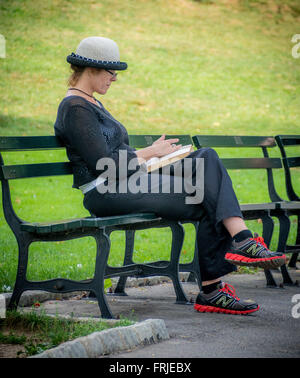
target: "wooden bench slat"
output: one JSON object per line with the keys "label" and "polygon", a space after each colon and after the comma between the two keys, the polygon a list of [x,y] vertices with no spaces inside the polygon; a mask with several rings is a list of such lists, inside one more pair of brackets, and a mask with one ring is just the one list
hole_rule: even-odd
{"label": "wooden bench slat", "polygon": [[[42,163],[18,165],[8,165],[0,166],[0,179],[14,179],[40,177],[73,174],[71,162],[58,162],[56,163]],[[22,137],[0,137],[0,151],[38,150],[49,149],[65,148],[60,139],[55,136],[26,136]],[[150,145],[162,135],[130,135],[130,144],[136,148],[142,148]],[[166,135],[166,139],[173,138],[178,138],[180,143],[184,145],[193,143],[191,135]]]}
{"label": "wooden bench slat", "polygon": [[276,145],[275,138],[268,136],[230,136],[224,135],[226,136],[214,135],[196,135],[192,137],[192,138],[197,148],[204,147],[275,147]]}
{"label": "wooden bench slat", "polygon": [[287,163],[289,168],[298,167],[300,167],[300,157],[289,157],[287,158],[283,158]]}
{"label": "wooden bench slat", "polygon": [[280,202],[280,208],[287,210],[299,210],[300,208],[300,201],[292,201],[286,202],[288,201],[282,201],[284,202]]}
{"label": "wooden bench slat", "polygon": [[[54,136],[32,136],[10,137],[6,137],[0,136],[0,151],[8,151],[35,150],[52,149],[63,148],[65,147],[62,141],[58,137]],[[150,134],[148,135],[129,135],[130,145],[136,148],[142,148],[146,147],[150,145],[162,135],[156,135]],[[193,144],[192,137],[189,135],[166,135],[166,139],[173,138],[178,138],[179,142],[177,143],[185,145],[188,144]]]}
{"label": "wooden bench slat", "polygon": [[[14,179],[29,178],[50,176],[69,175],[73,173],[71,162],[58,162],[56,163],[42,163],[34,164],[0,166],[0,178],[8,180]],[[224,165],[227,169],[247,169],[280,168],[282,167],[281,160],[280,158],[223,158],[222,161]],[[298,165],[290,165],[293,166],[300,166],[299,159],[293,163]]]}
{"label": "wooden bench slat", "polygon": [[14,165],[8,165],[0,167],[0,171],[2,171],[1,177],[8,180],[13,179],[28,178],[48,176],[64,175],[68,175],[73,173],[71,163],[69,162],[58,162],[54,163],[40,163],[36,164]]}
{"label": "wooden bench slat", "polygon": [[277,139],[279,139],[281,143],[285,146],[291,146],[300,145],[300,135],[278,135],[274,138]]}
{"label": "wooden bench slat", "polygon": [[242,212],[247,211],[266,210],[275,210],[276,208],[276,203],[273,203],[270,202],[266,203],[256,203],[244,204],[240,204],[240,207]]}
{"label": "wooden bench slat", "polygon": [[281,168],[282,166],[281,159],[279,158],[222,158],[221,160],[226,168],[229,169],[256,169],[277,168]]}
{"label": "wooden bench slat", "polygon": [[109,226],[113,226],[135,224],[138,222],[152,221],[162,219],[151,213],[135,213],[133,214],[129,214],[117,216],[101,217],[96,218],[90,217],[83,218],[62,220],[58,221],[46,222],[34,222],[32,223],[26,222],[21,225],[21,230],[33,233],[37,233],[41,234],[61,232],[73,230],[80,228],[96,228]]}
{"label": "wooden bench slat", "polygon": [[65,148],[62,142],[58,137],[54,136],[22,136],[18,137],[16,136],[6,137],[0,136],[0,151],[5,151],[38,150],[63,148]]}

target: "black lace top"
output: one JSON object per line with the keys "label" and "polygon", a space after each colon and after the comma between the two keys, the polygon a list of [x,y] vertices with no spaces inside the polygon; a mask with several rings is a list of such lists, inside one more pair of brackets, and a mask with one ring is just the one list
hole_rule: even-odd
{"label": "black lace top", "polygon": [[[99,101],[101,108],[94,104],[79,96],[70,96],[63,99],[58,108],[56,121],[54,127],[55,131],[55,135],[61,138],[66,147],[67,155],[72,164],[74,176],[73,188],[76,188],[97,178],[107,167],[102,170],[97,170],[96,167],[98,160],[105,157],[111,158],[115,161],[117,179],[118,178],[119,158],[119,150],[127,150],[127,166],[131,159],[137,158],[135,153],[135,149],[129,146],[128,134],[124,126],[115,119],[112,116],[103,106]],[[128,176],[132,173],[137,170],[128,170]]]}

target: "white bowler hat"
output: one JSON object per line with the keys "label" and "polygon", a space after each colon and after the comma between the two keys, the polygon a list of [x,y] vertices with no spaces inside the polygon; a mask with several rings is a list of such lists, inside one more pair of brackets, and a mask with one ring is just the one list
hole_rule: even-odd
{"label": "white bowler hat", "polygon": [[83,66],[100,68],[118,70],[125,70],[127,67],[127,63],[123,62],[120,62],[120,57],[118,45],[117,46],[116,42],[108,38],[94,36],[83,39],[79,44],[76,50],[76,53],[72,52],[72,54],[67,56],[67,62],[77,66]]}

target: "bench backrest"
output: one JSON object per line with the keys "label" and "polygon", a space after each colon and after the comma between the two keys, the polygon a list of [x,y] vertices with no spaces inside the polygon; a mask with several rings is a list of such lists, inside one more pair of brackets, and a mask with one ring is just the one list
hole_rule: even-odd
{"label": "bench backrest", "polygon": [[[60,149],[65,148],[61,140],[55,136],[24,136],[22,137],[0,137],[0,179],[3,180],[3,179],[7,180],[25,178],[46,176],[65,175],[72,174],[72,166],[70,162],[45,163],[12,165],[5,165],[1,156],[1,152],[14,151],[31,151]],[[159,135],[130,135],[129,138],[131,146],[135,148],[143,148],[149,146],[161,136]],[[166,139],[171,138],[178,138],[180,143],[184,145],[193,143],[191,136],[187,135],[166,135]]]}
{"label": "bench backrest", "polygon": [[300,201],[300,198],[295,191],[295,186],[293,186],[290,168],[300,167],[300,156],[288,157],[286,149],[292,146],[300,146],[300,135],[276,135],[275,139],[281,152],[282,159],[283,165],[285,172],[286,185],[286,189],[289,200],[294,201]]}
{"label": "bench backrest", "polygon": [[[16,234],[19,229],[19,225],[22,221],[15,213],[11,199],[9,180],[16,179],[40,177],[53,176],[69,175],[73,174],[72,163],[67,161],[61,162],[26,164],[5,165],[2,157],[1,152],[36,151],[65,149],[63,142],[57,136],[32,136],[6,137],[0,136],[0,179],[2,186],[2,202],[4,214],[7,222]],[[130,145],[135,148],[142,148],[150,145],[162,135],[130,135]],[[192,138],[188,135],[172,135],[165,138],[178,137],[181,144],[192,144]],[[22,162],[22,155],[19,160]]]}
{"label": "bench backrest", "polygon": [[22,137],[0,137],[0,179],[4,180],[35,177],[46,176],[63,175],[72,174],[71,162],[47,163],[30,164],[8,165],[4,165],[3,158],[2,160],[1,152],[28,151],[51,150],[65,148],[61,140],[54,136],[26,136]]}
{"label": "bench backrest", "polygon": [[266,169],[267,173],[268,186],[268,190],[271,201],[282,201],[281,197],[276,193],[272,170],[282,168],[281,158],[270,158],[267,149],[276,147],[276,142],[274,137],[264,136],[230,136],[208,135],[197,135],[192,137],[196,148],[207,147],[215,148],[219,147],[226,148],[261,148],[263,153],[263,157],[235,158],[220,158],[227,169]]}

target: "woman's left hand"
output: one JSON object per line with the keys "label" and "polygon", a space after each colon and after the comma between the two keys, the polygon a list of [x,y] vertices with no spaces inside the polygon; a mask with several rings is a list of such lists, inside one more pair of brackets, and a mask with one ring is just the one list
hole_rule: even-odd
{"label": "woman's left hand", "polygon": [[163,142],[167,141],[171,144],[177,143],[179,140],[178,138],[168,139],[166,141],[165,136],[165,134],[163,134],[160,138],[153,142],[152,145],[159,144]]}

